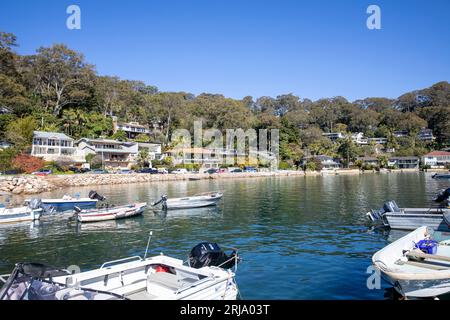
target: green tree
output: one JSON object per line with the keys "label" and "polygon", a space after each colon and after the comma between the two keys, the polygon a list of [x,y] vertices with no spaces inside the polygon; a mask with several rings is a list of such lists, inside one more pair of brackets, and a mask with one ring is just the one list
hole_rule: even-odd
{"label": "green tree", "polygon": [[6,134],[7,140],[13,143],[18,150],[24,150],[28,147],[31,146],[33,134],[33,132],[37,127],[37,122],[33,117],[30,116],[18,119],[15,121],[8,124]]}
{"label": "green tree", "polygon": [[356,145],[351,138],[346,138],[341,141],[337,151],[343,161],[344,165],[348,168],[350,163],[351,162],[355,161],[360,151]]}

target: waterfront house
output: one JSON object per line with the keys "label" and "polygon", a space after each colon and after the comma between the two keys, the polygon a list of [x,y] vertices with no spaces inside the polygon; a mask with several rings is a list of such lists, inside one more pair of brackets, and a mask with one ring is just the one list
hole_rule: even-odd
{"label": "waterfront house", "polygon": [[127,134],[127,138],[129,139],[133,139],[137,136],[141,134],[144,134],[149,135],[151,131],[150,130],[148,126],[146,126],[142,125],[137,122],[132,122],[124,123],[118,122],[118,118],[116,117],[112,117],[113,119],[113,127],[114,133],[115,133],[120,130],[125,132]]}
{"label": "waterfront house", "polygon": [[313,158],[317,159],[321,162],[322,166],[322,170],[332,170],[342,168],[342,165],[338,159],[325,155],[318,155],[316,156],[309,156],[305,157],[300,161],[300,165],[302,166],[306,166],[308,162],[312,160]]}
{"label": "waterfront house", "polygon": [[165,155],[172,157],[174,161],[174,165],[184,164],[182,165],[191,164],[198,164],[202,168],[206,169],[213,168],[218,168],[223,161],[217,156],[214,151],[209,149],[196,147],[192,148],[186,147],[178,147],[167,151]]}
{"label": "waterfront house", "polygon": [[340,132],[335,132],[333,133],[323,133],[322,135],[329,138],[329,139],[333,141],[337,141],[338,139],[342,139],[346,137]]}
{"label": "waterfront house", "polygon": [[33,131],[33,135],[31,155],[37,157],[39,157],[46,161],[58,161],[59,159],[63,159],[72,161],[75,163],[84,163],[85,159],[83,155],[79,153],[77,149],[74,145],[74,139],[73,139],[62,133],[37,131]]}
{"label": "waterfront house", "polygon": [[83,138],[77,141],[78,150],[85,156],[89,154],[94,154],[100,156],[102,160],[102,166],[109,169],[125,169],[130,168],[135,162],[138,152],[138,147],[137,143],[131,142],[125,142],[109,139],[93,139]]}
{"label": "waterfront house", "polygon": [[445,167],[446,165],[450,164],[450,152],[444,151],[434,151],[427,154],[422,157],[422,161],[424,165],[428,165],[433,168]]}
{"label": "waterfront house", "polygon": [[397,168],[402,169],[419,169],[419,158],[414,156],[407,156],[405,157],[390,157],[388,160],[388,166]]}

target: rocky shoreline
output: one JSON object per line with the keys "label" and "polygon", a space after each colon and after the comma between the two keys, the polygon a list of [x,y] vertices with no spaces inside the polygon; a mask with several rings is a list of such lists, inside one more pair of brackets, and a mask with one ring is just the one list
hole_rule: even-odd
{"label": "rocky shoreline", "polygon": [[[22,194],[36,194],[57,189],[68,187],[104,185],[111,185],[137,183],[149,183],[163,181],[200,180],[211,179],[225,179],[248,178],[283,176],[306,176],[329,175],[358,174],[371,173],[376,171],[361,171],[357,169],[342,169],[340,170],[332,170],[325,172],[282,171],[272,172],[241,173],[199,174],[159,174],[155,175],[147,174],[84,174],[62,175],[53,175],[45,177],[29,175],[0,177],[0,193],[17,195]],[[418,172],[418,170],[409,170],[391,170],[385,172]]]}

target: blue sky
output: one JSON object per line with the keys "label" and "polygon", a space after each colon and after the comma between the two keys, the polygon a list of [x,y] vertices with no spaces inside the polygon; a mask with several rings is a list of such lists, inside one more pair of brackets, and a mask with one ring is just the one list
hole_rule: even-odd
{"label": "blue sky", "polygon": [[[235,98],[293,93],[303,98],[315,99],[340,95],[352,100],[366,97],[381,96],[395,98],[405,92],[426,87],[443,80],[449,81],[450,69],[450,1],[397,0],[393,1],[364,0],[318,1],[208,0],[131,0],[127,1],[79,0],[38,0],[0,1],[0,30],[16,33],[20,47],[16,50],[22,54],[33,54],[38,47],[60,42],[85,54],[87,60],[96,66],[100,75],[115,75],[125,79],[142,80],[164,91],[185,91],[197,94],[204,92],[219,93]],[[68,30],[66,26],[66,7],[75,3],[81,7],[82,30]],[[371,4],[379,5],[382,13],[382,30],[369,30],[366,26],[366,9]]]}

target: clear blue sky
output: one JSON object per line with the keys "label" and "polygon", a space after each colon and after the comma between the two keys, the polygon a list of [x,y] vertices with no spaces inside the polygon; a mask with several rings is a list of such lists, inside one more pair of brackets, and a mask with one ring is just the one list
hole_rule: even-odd
{"label": "clear blue sky", "polygon": [[[397,0],[393,1],[365,0],[318,1],[208,0],[145,0],[140,1],[60,0],[11,0],[0,2],[0,30],[16,33],[20,47],[16,50],[22,54],[32,54],[40,46],[48,46],[54,43],[64,43],[76,50],[83,52],[89,62],[95,64],[100,75],[116,75],[124,79],[142,80],[164,91],[185,91],[197,94],[204,92],[219,93],[235,98],[292,93],[312,99],[341,95],[351,100],[375,96],[396,97],[405,92],[430,86],[437,81],[450,80],[450,1]],[[66,27],[66,7],[71,4],[80,5],[82,13],[82,29],[69,31]],[[382,30],[370,30],[366,28],[366,9],[371,4],[380,5],[382,13]]]}

